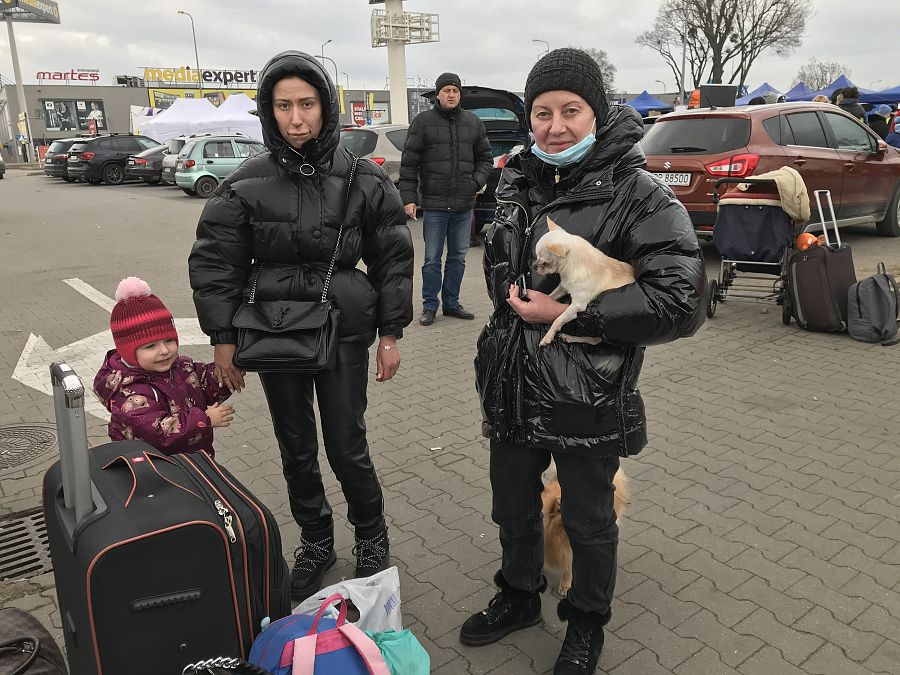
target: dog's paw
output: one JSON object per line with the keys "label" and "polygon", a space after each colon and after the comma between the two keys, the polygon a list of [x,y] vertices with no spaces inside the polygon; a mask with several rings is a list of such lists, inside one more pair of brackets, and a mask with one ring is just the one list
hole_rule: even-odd
{"label": "dog's paw", "polygon": [[565,597],[567,593],[570,589],[570,585],[564,584],[560,584],[558,588],[558,592],[560,596]]}
{"label": "dog's paw", "polygon": [[544,347],[549,346],[553,341],[553,337],[551,336],[546,336],[539,342],[539,346]]}

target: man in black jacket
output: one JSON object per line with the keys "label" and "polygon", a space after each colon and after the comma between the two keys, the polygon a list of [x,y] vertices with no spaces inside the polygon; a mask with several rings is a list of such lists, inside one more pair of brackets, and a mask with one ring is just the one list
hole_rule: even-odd
{"label": "man in black jacket", "polygon": [[[420,324],[427,326],[433,323],[439,305],[438,294],[440,290],[444,315],[471,320],[475,316],[463,308],[458,297],[465,268],[465,257],[468,249],[475,196],[485,185],[493,165],[491,149],[483,123],[472,113],[461,108],[461,80],[455,73],[444,73],[436,79],[436,101],[432,110],[421,113],[411,123],[401,161],[400,190],[408,217],[415,219],[418,204],[423,210],[423,232],[425,244],[425,259],[422,269],[422,286],[423,308]],[[442,280],[441,265],[445,240],[447,244],[447,256]]]}

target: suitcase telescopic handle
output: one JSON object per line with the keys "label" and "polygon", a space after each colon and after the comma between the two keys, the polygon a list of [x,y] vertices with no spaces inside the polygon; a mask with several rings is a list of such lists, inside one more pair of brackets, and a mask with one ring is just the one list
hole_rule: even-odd
{"label": "suitcase telescopic handle", "polygon": [[50,371],[53,393],[63,487],[64,507],[75,510],[75,524],[81,524],[94,510],[90,477],[85,412],[85,389],[81,380],[71,367],[64,363],[53,363],[50,367]]}
{"label": "suitcase telescopic handle", "polygon": [[829,234],[824,211],[822,210],[821,195],[824,195],[827,205],[828,205],[832,224],[834,229],[836,243],[838,247],[842,246],[842,242],[840,236],[831,195],[830,190],[815,190],[814,194],[819,212],[821,222],[827,245],[830,247],[832,244]]}

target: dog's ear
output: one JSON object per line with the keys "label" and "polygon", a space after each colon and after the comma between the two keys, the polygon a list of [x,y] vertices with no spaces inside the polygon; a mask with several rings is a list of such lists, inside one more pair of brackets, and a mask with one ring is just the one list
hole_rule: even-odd
{"label": "dog's ear", "polygon": [[548,215],[547,219],[548,229],[550,231],[554,231],[563,228],[560,228]]}
{"label": "dog's ear", "polygon": [[547,246],[548,251],[557,257],[562,258],[566,257],[568,250],[568,246],[562,243],[552,243]]}

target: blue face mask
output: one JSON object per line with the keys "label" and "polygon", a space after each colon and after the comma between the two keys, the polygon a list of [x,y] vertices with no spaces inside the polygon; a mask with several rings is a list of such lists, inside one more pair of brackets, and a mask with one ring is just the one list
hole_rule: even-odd
{"label": "blue face mask", "polygon": [[581,161],[595,142],[595,127],[592,125],[592,131],[577,143],[570,147],[558,153],[548,153],[539,148],[536,143],[532,145],[532,152],[543,161],[549,164],[560,167],[564,167],[576,164]]}

